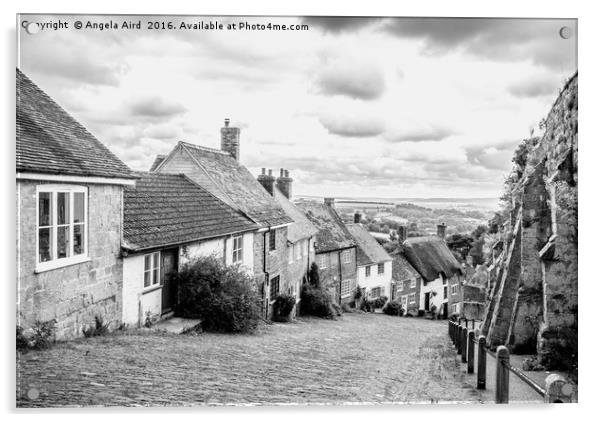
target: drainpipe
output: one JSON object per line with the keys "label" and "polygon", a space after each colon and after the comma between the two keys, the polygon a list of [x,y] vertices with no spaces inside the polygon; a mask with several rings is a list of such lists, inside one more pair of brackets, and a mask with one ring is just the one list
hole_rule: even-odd
{"label": "drainpipe", "polygon": [[266,238],[266,234],[269,235],[271,231],[271,227],[268,227],[268,231],[263,233],[263,270],[265,278],[263,286],[263,292],[264,294],[262,300],[265,307],[264,312],[264,316],[266,319],[269,311],[269,302],[266,301],[268,294],[267,288],[269,285],[269,274],[267,270],[267,261]]}
{"label": "drainpipe", "polygon": [[339,275],[339,288],[338,292],[339,292],[338,300],[338,304],[341,305],[342,299],[342,267],[341,256],[341,252],[339,249],[338,253],[338,257]]}

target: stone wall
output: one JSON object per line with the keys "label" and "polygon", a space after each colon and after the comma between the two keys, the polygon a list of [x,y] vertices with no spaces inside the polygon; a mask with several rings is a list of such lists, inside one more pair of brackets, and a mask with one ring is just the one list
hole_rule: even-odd
{"label": "stone wall", "polygon": [[[316,263],[321,262],[321,256],[326,257],[326,268],[319,268],[319,272],[321,283],[331,292],[334,302],[338,302],[340,283],[341,280],[350,280],[350,288],[351,294],[347,297],[341,299],[341,303],[354,303],[354,293],[357,287],[357,276],[356,253],[356,248],[352,247],[344,250],[339,250],[322,253],[316,253]],[[351,261],[347,263],[343,262],[343,252],[347,250],[351,252]]]}
{"label": "stone wall", "polygon": [[60,340],[82,336],[82,327],[94,323],[94,316],[100,316],[114,328],[121,324],[121,296],[123,263],[120,257],[121,235],[122,197],[123,187],[115,185],[87,184],[88,192],[88,261],[41,272],[36,272],[36,232],[37,228],[36,215],[36,186],[47,182],[25,181],[17,181],[17,205],[18,209],[17,228],[17,283],[18,289],[17,324],[29,329],[35,321],[56,320],[56,337]]}
{"label": "stone wall", "polygon": [[575,74],[566,84],[543,123],[544,134],[529,150],[521,179],[512,186],[513,207],[510,219],[503,234],[504,247],[500,257],[493,262],[490,268],[491,285],[482,330],[487,336],[489,347],[505,344],[515,353],[537,353],[541,362],[548,368],[572,369],[577,363],[577,240],[578,120],[578,78]]}

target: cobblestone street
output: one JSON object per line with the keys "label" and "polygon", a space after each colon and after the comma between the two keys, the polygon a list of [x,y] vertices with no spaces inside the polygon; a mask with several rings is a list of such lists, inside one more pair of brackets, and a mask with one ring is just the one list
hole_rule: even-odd
{"label": "cobblestone street", "polygon": [[409,318],[392,317],[381,314],[346,314],[337,321],[301,318],[296,323],[265,325],[254,335],[165,335],[150,333],[125,333],[90,339],[83,339],[59,344],[49,351],[31,352],[17,357],[17,407],[110,405],[115,406],[154,406],[214,404],[348,403],[433,402],[480,402],[482,395],[466,382],[448,339],[446,322]]}

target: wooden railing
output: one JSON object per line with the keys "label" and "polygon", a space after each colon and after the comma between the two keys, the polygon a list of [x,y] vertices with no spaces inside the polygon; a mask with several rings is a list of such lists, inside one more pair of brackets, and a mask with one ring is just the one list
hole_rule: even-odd
{"label": "wooden railing", "polygon": [[[510,377],[510,372],[514,373],[518,378],[530,387],[543,398],[544,402],[553,403],[569,403],[573,401],[573,386],[563,377],[557,374],[551,374],[545,379],[545,389],[528,377],[524,372],[510,364],[510,355],[508,349],[504,346],[498,346],[495,354],[487,348],[485,336],[479,335],[479,330],[475,328],[475,321],[462,318],[457,321],[448,320],[449,335],[463,363],[467,363],[467,374],[473,374],[475,367],[475,345],[477,349],[477,370],[476,389],[486,390],[487,354],[496,360],[495,389],[495,403],[508,403],[509,399]],[[472,329],[468,329],[468,322],[472,322]],[[464,320],[464,326],[461,325]]]}

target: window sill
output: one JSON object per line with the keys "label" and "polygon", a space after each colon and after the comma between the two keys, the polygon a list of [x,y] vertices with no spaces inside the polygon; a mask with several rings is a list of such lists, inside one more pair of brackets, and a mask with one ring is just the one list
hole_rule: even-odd
{"label": "window sill", "polygon": [[52,261],[48,261],[43,263],[38,263],[35,268],[34,273],[40,273],[52,270],[66,267],[91,261],[91,258],[88,256],[79,256],[73,257],[60,259]]}
{"label": "window sill", "polygon": [[162,285],[160,284],[157,284],[150,286],[143,289],[142,293],[143,295],[149,293],[153,292],[162,288]]}

